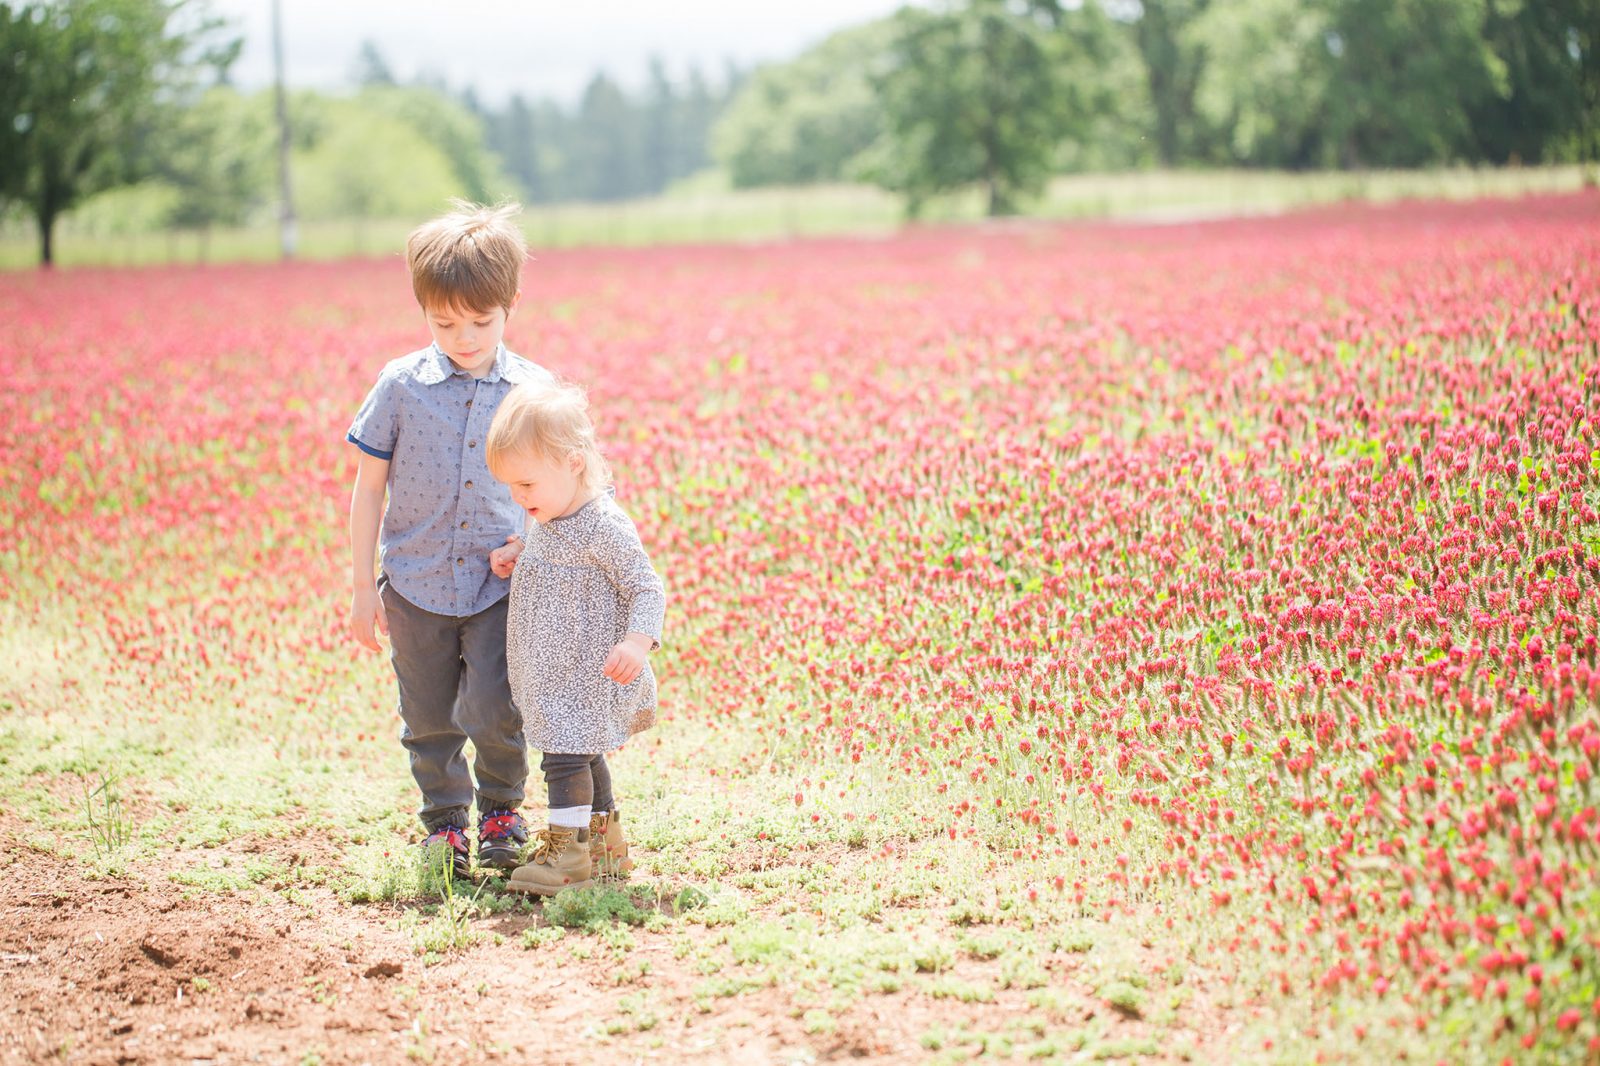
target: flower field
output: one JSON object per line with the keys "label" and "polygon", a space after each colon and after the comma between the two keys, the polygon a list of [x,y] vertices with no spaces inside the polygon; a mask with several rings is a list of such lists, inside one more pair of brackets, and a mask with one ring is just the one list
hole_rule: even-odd
{"label": "flower field", "polygon": [[[737,861],[697,868],[692,851],[781,841],[799,871],[823,843],[860,857],[879,908],[934,906],[949,937],[977,921],[1031,950],[1061,929],[1125,930],[1161,963],[1209,967],[1203,993],[1172,1014],[1206,1059],[1600,1060],[1600,812],[1600,195],[1510,201],[1327,209],[1275,219],[1154,227],[1099,225],[914,231],[888,240],[537,253],[507,339],[518,352],[588,386],[619,489],[669,587],[662,725],[622,753],[618,783],[625,804],[655,803],[653,876],[739,891]],[[386,665],[346,640],[344,517],[354,460],[342,432],[381,364],[425,339],[401,260],[0,276],[7,388],[0,392],[0,792],[8,841],[109,879],[139,877],[147,857],[316,828],[327,886],[337,886],[365,848],[404,848],[409,792]],[[107,782],[116,769],[133,839],[101,841],[70,782]],[[692,774],[737,802],[674,808],[668,798]],[[748,922],[798,919],[745,882]],[[807,919],[847,937],[866,919],[819,909]],[[1156,1024],[1130,1056],[1178,1055]],[[1192,1016],[1222,1001],[1242,1018],[1235,1026]],[[475,946],[476,970],[515,947]],[[950,1049],[927,1037],[886,1057]],[[909,978],[894,994],[938,997]],[[824,1003],[847,1020],[861,1001]]]}

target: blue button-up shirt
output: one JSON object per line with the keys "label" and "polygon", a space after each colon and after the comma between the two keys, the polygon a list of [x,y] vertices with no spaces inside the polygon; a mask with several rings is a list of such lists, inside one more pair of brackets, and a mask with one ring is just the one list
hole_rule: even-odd
{"label": "blue button-up shirt", "polygon": [[509,582],[492,574],[487,553],[524,529],[527,514],[512,499],[508,489],[489,473],[484,455],[488,429],[502,399],[516,384],[552,379],[548,371],[500,347],[489,373],[477,380],[455,366],[435,344],[389,363],[359,410],[346,438],[367,454],[389,461],[388,500],[379,534],[380,566],[394,590],[414,605],[437,614],[462,617],[483,611],[507,595]]}

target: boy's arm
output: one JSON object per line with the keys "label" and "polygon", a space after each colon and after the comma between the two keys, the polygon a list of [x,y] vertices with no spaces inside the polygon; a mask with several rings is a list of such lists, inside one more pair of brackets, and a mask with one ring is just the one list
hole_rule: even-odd
{"label": "boy's arm", "polygon": [[376,549],[384,505],[390,462],[361,450],[351,502],[349,529],[352,565],[352,599],[348,623],[351,633],[358,643],[373,650],[380,650],[373,628],[384,635],[388,634],[387,620],[376,583]]}

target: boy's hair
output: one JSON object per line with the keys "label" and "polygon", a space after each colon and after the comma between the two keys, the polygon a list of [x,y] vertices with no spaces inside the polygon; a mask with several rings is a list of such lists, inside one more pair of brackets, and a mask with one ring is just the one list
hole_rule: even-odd
{"label": "boy's hair", "polygon": [[513,220],[522,208],[512,201],[491,207],[458,200],[451,201],[456,210],[417,227],[407,239],[406,254],[416,298],[424,311],[438,309],[485,312],[497,307],[510,308],[519,290],[522,265],[527,256],[527,241]]}
{"label": "boy's hair", "polygon": [[564,381],[536,384],[528,383],[515,386],[501,402],[487,434],[485,456],[490,472],[499,477],[507,458],[517,455],[538,456],[558,463],[577,453],[583,460],[582,484],[597,491],[612,483],[611,471],[599,449],[594,428],[588,414],[588,400],[581,387]]}

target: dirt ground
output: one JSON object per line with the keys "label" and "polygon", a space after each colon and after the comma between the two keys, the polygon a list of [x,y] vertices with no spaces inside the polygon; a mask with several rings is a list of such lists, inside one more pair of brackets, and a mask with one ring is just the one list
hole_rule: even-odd
{"label": "dirt ground", "polygon": [[[576,961],[565,944],[530,951],[519,944],[522,928],[543,924],[537,912],[480,919],[475,927],[505,935],[504,943],[484,942],[425,967],[396,923],[398,905],[348,905],[326,887],[301,889],[295,903],[274,892],[221,893],[187,890],[155,869],[117,880],[85,880],[80,870],[19,843],[18,824],[0,818],[6,892],[0,913],[0,1063],[59,1061],[88,1064],[582,1062],[802,1063],[847,1060],[893,1063],[925,1061],[930,1053],[919,1041],[931,1027],[961,1024],[993,1032],[1031,1013],[1024,992],[1004,990],[989,1004],[934,1000],[910,990],[862,997],[827,1032],[809,1033],[791,991],[768,987],[714,1000],[714,1010],[702,1013],[693,992],[705,976],[673,950],[674,936],[641,933],[627,963],[650,962],[649,975],[619,987],[608,951]],[[621,997],[646,991],[656,1024],[643,1031],[606,1032]],[[1107,1009],[1068,981],[1065,988],[1081,998],[1084,1021]],[[1128,1036],[1162,1034],[1129,1018]],[[674,927],[691,936],[715,935],[697,925]],[[263,850],[261,842],[240,842],[239,855]]]}

